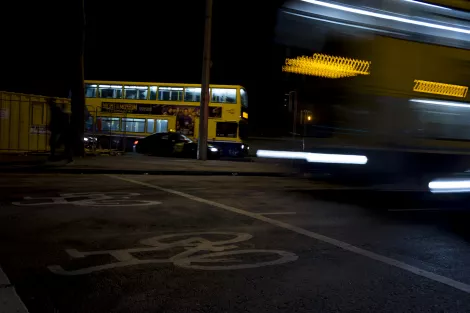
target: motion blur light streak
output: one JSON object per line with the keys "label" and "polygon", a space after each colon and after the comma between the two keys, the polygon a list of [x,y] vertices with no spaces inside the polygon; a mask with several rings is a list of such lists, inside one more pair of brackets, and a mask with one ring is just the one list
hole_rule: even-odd
{"label": "motion blur light streak", "polygon": [[415,85],[413,91],[425,93],[444,95],[465,98],[467,94],[468,90],[468,86],[463,86],[441,83],[434,82],[419,80],[415,80]]}
{"label": "motion blur light streak", "polygon": [[411,99],[408,101],[413,102],[429,104],[440,105],[446,106],[461,107],[470,108],[470,104],[462,102],[442,101],[437,100],[417,99]]}
{"label": "motion blur light streak", "polygon": [[350,24],[350,23],[339,22],[326,19],[318,18],[290,12],[285,11],[287,12],[284,13],[291,15],[309,19],[323,22],[333,24],[344,26],[348,27],[361,29],[376,32],[399,35],[408,37],[409,35],[402,33],[394,32],[381,29],[377,28],[368,27]]}
{"label": "motion blur light streak", "polygon": [[368,162],[367,156],[355,155],[328,154],[316,153],[298,152],[286,151],[261,150],[257,150],[257,156],[260,157],[272,158],[287,159],[296,159],[305,160],[312,163],[321,163],[344,164],[354,164],[363,165]]}
{"label": "motion blur light streak", "polygon": [[470,30],[442,25],[414,20],[406,18],[368,11],[345,6],[321,1],[313,0],[301,0],[301,1],[317,5],[348,12],[382,19],[395,21],[409,24],[427,27],[444,30],[467,34],[470,34]]}
{"label": "motion blur light streak", "polygon": [[316,53],[312,57],[302,56],[295,59],[286,58],[286,65],[281,69],[285,72],[288,72],[307,75],[324,77],[327,78],[340,78],[361,75],[370,75],[369,69],[371,62],[341,57],[332,56]]}
{"label": "motion blur light streak", "polygon": [[308,162],[321,163],[345,164],[357,164],[361,165],[366,164],[368,160],[367,157],[358,155],[345,155],[329,154],[309,153],[306,159]]}
{"label": "motion blur light streak", "polygon": [[257,157],[275,158],[292,159],[306,159],[307,157],[307,153],[301,152],[282,151],[266,150],[258,150],[256,154],[257,154]]}
{"label": "motion blur light streak", "polygon": [[470,180],[438,180],[436,181],[431,181],[428,185],[429,188],[432,193],[443,193],[466,192],[470,192]]}
{"label": "motion blur light streak", "polygon": [[433,7],[446,10],[453,10],[449,8],[436,5],[423,2],[416,1],[412,0],[404,0],[404,1],[426,6]]}

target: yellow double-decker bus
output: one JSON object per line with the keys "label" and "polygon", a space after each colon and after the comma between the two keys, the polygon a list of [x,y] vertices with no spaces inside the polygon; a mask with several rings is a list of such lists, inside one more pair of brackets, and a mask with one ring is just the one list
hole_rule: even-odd
{"label": "yellow double-decker bus", "polygon": [[[193,84],[129,82],[107,81],[85,81],[85,92],[87,113],[85,134],[96,136],[101,143],[106,142],[113,148],[124,149],[131,149],[134,141],[157,132],[178,132],[194,139],[198,138],[200,104],[201,98],[201,85]],[[208,124],[208,141],[221,149],[222,155],[227,156],[244,156],[247,148],[241,139],[246,136],[248,117],[248,102],[246,90],[242,86],[232,85],[210,85],[210,94]]]}

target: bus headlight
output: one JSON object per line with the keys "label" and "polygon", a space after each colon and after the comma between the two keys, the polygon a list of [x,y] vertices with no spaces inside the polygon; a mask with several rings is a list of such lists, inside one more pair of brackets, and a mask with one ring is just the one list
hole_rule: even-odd
{"label": "bus headlight", "polygon": [[244,149],[245,147],[245,145],[243,143],[241,146],[241,149]]}
{"label": "bus headlight", "polygon": [[210,150],[212,152],[216,152],[219,150],[217,148],[213,147],[211,147]]}

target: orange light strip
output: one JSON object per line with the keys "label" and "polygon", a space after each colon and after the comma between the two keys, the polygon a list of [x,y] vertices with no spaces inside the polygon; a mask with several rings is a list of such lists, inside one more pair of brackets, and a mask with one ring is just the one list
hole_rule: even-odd
{"label": "orange light strip", "polygon": [[369,69],[371,62],[341,57],[332,56],[316,53],[311,57],[303,56],[292,59],[287,58],[285,66],[281,69],[285,72],[289,72],[299,74],[329,78],[340,78],[361,75],[369,75],[370,73]]}
{"label": "orange light strip", "polygon": [[464,98],[466,97],[468,90],[468,86],[463,86],[448,84],[434,82],[419,80],[414,81],[415,84],[413,90],[417,92],[434,94],[450,96]]}

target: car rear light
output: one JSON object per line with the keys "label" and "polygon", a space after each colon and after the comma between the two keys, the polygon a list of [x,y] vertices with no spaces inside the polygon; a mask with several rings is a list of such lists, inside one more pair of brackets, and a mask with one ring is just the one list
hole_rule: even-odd
{"label": "car rear light", "polygon": [[140,142],[137,140],[135,142],[134,140],[134,145],[136,145]]}

